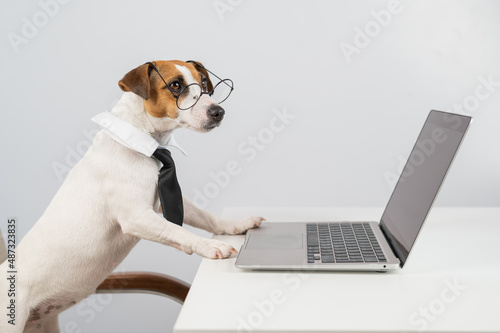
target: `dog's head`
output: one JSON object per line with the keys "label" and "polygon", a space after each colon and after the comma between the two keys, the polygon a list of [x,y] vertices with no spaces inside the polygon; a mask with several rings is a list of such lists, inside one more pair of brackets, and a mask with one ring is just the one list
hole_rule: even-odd
{"label": "dog's head", "polygon": [[207,70],[201,63],[192,61],[186,62],[174,60],[172,61],[154,61],[140,66],[127,73],[119,82],[119,87],[126,92],[132,92],[143,98],[146,111],[152,116],[158,118],[170,118],[180,126],[203,132],[207,132],[221,124],[225,112],[215,99],[214,92],[224,90],[226,95],[229,87],[232,91],[232,81],[220,81],[215,90]]}

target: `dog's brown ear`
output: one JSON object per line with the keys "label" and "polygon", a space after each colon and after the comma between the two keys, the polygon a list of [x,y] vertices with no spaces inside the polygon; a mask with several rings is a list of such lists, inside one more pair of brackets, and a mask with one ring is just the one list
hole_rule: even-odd
{"label": "dog's brown ear", "polygon": [[148,100],[150,96],[150,65],[146,63],[132,70],[125,75],[119,82],[119,86],[123,91],[128,92],[132,92],[142,97],[143,99]]}
{"label": "dog's brown ear", "polygon": [[[210,79],[210,78],[209,74],[202,63],[198,61],[190,61],[194,66],[196,70],[202,74],[203,76],[203,77],[207,78],[207,85],[208,91],[212,91],[213,87],[213,85]],[[202,66],[199,66],[200,65]]]}

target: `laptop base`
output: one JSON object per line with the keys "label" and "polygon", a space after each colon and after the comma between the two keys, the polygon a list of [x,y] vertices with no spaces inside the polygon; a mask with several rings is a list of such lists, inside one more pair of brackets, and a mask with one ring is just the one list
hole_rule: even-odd
{"label": "laptop base", "polygon": [[332,271],[378,271],[382,272],[400,269],[400,261],[394,255],[390,247],[384,237],[379,227],[377,222],[348,222],[354,225],[366,223],[369,223],[377,240],[381,247],[385,257],[385,262],[328,263],[317,261],[313,263],[308,262],[307,243],[307,223],[301,222],[267,222],[262,224],[260,228],[252,229],[248,231],[243,245],[239,253],[235,264],[238,268],[254,270]]}

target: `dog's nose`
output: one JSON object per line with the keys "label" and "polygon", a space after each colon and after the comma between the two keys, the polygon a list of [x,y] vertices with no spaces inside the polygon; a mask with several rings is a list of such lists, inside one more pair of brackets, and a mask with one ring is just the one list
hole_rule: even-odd
{"label": "dog's nose", "polygon": [[223,119],[225,112],[225,111],[223,108],[216,104],[211,104],[207,110],[207,113],[209,117],[210,118],[215,122],[219,122]]}

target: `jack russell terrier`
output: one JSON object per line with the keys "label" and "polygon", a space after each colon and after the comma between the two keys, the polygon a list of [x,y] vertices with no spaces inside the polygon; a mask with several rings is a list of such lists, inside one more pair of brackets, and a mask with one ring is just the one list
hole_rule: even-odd
{"label": "jack russell terrier", "polygon": [[[218,240],[202,238],[159,215],[162,211],[157,190],[160,163],[154,158],[130,148],[134,144],[108,130],[102,120],[103,129],[95,137],[92,145],[82,159],[70,172],[45,212],[24,238],[17,249],[16,314],[14,323],[4,314],[12,299],[8,298],[7,261],[0,265],[0,319],[0,333],[41,332],[49,333],[60,332],[56,315],[94,292],[98,286],[128,254],[141,238],[174,247],[188,254],[196,253],[207,258],[222,259],[238,252],[230,245]],[[142,65],[128,72],[119,83],[119,87],[126,92],[104,121],[115,118],[118,127],[124,124],[139,130],[159,145],[176,146],[172,131],[182,127],[205,133],[219,125],[225,113],[213,97],[214,93],[230,86],[230,80],[221,80],[215,90],[204,65],[193,61],[157,61]],[[263,217],[249,217],[241,221],[231,221],[220,218],[197,207],[183,197],[184,223],[217,234],[240,234],[261,224]]]}

